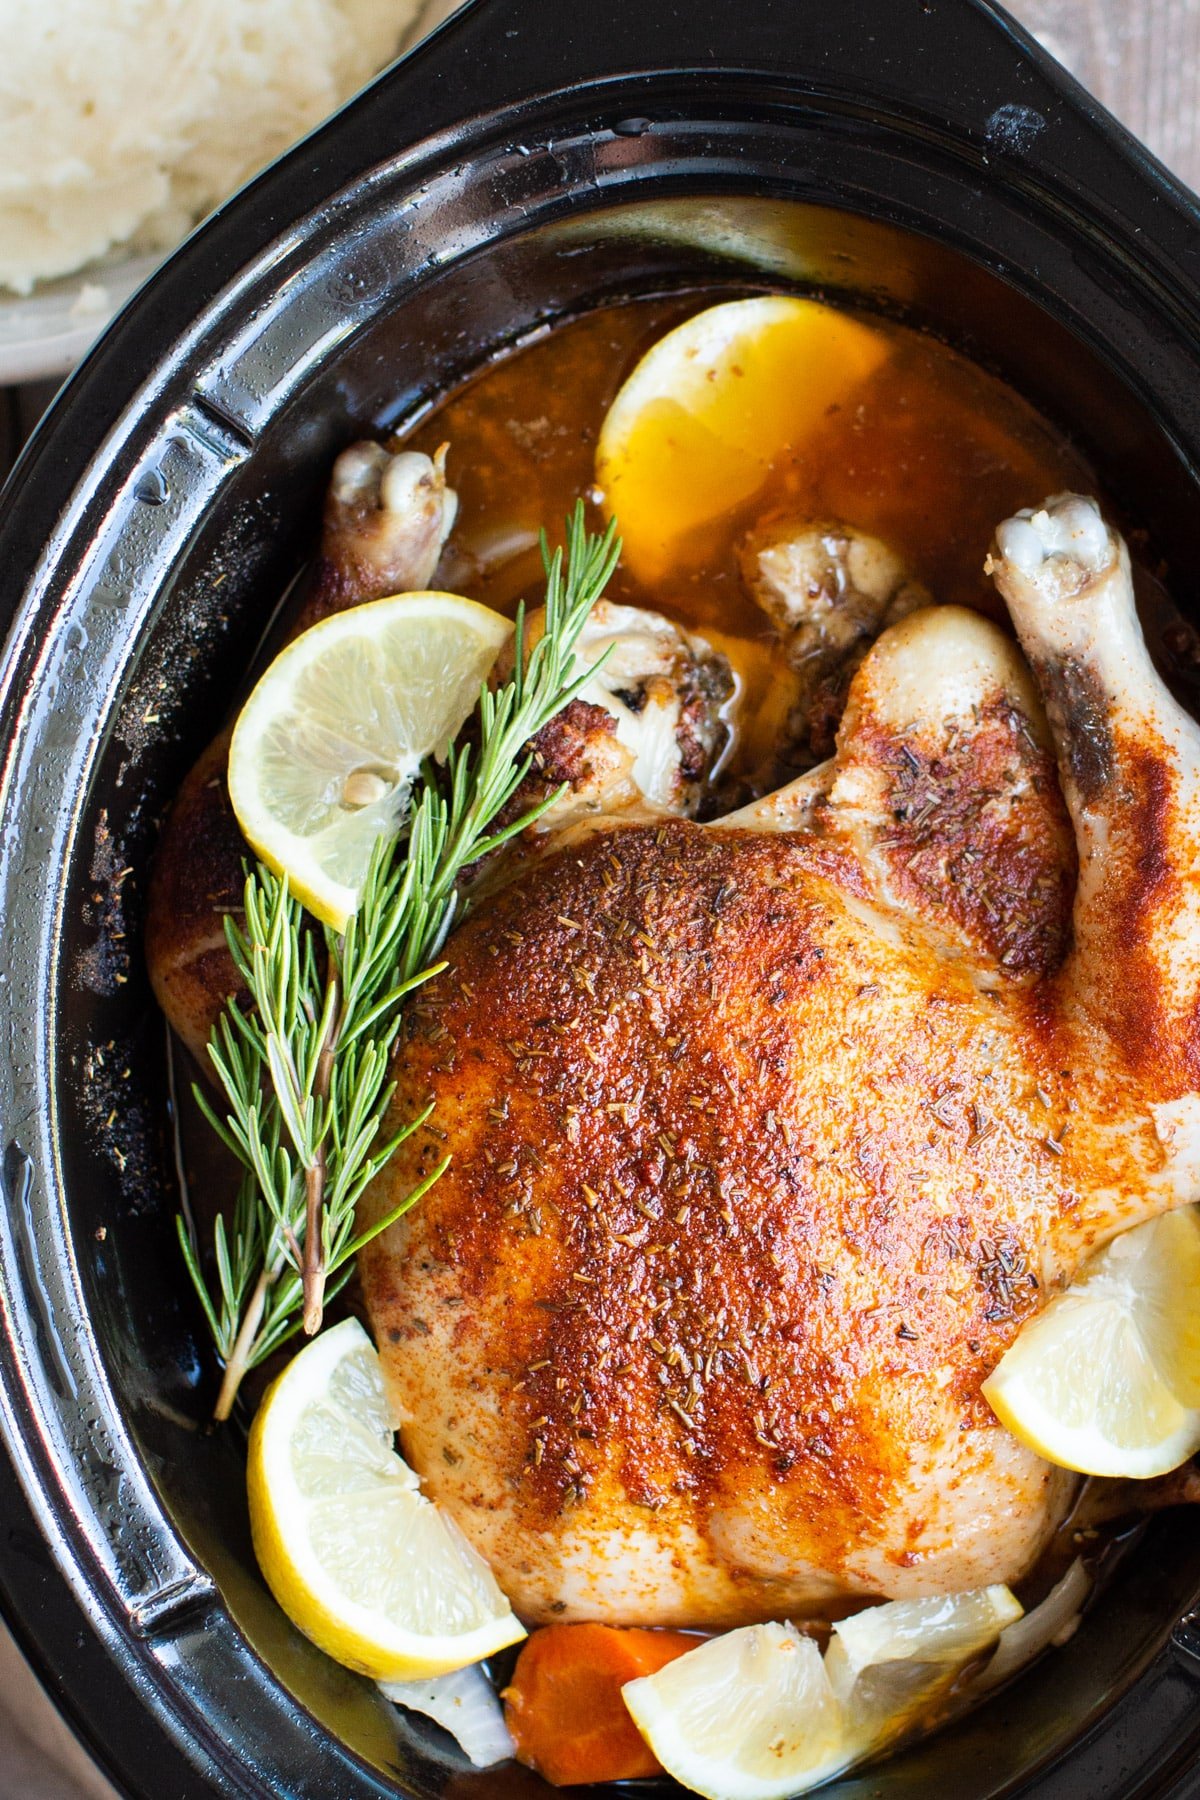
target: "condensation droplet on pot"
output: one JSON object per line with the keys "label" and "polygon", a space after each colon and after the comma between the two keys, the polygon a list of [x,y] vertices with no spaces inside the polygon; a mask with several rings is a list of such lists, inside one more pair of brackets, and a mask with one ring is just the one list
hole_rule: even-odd
{"label": "condensation droplet on pot", "polygon": [[134,489],[135,497],[147,504],[154,506],[160,505],[168,499],[170,490],[166,479],[161,470],[155,467],[146,470],[139,478]]}

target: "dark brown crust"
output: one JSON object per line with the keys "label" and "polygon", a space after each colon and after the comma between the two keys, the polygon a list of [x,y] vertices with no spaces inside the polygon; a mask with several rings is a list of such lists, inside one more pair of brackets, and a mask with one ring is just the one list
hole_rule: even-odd
{"label": "dark brown crust", "polygon": [[844,712],[851,682],[867,653],[869,645],[849,653],[843,665],[819,680],[791,723],[791,728],[797,744],[805,749],[805,761],[819,762],[832,755],[836,747],[837,731]]}
{"label": "dark brown crust", "polygon": [[[548,791],[564,783],[575,788],[592,779],[595,773],[595,752],[592,740],[615,738],[616,722],[612,714],[599,705],[575,698],[546,724],[529,745],[533,765],[530,780]],[[520,810],[526,810],[530,801],[527,797]]]}
{"label": "dark brown crust", "polygon": [[1125,798],[1109,841],[1107,951],[1101,962],[1107,973],[1107,1012],[1111,1030],[1135,1068],[1163,1076],[1174,1092],[1200,1089],[1200,1061],[1194,1018],[1189,1032],[1167,1001],[1165,976],[1155,926],[1163,916],[1182,911],[1180,837],[1175,791],[1179,776],[1161,744],[1125,742],[1120,745],[1120,769]]}
{"label": "dark brown crust", "polygon": [[[494,826],[501,831],[526,816],[564,785],[573,793],[611,781],[620,781],[629,760],[616,738],[616,719],[605,708],[576,698],[554,716],[528,744],[531,768],[497,816]],[[526,838],[499,850],[487,864],[477,863],[467,870],[463,882],[472,891],[483,892],[517,877],[526,853],[536,854],[542,843]],[[465,737],[472,739],[475,720],[467,724]]]}
{"label": "dark brown crust", "polygon": [[1066,778],[1072,782],[1081,802],[1094,806],[1111,781],[1115,764],[1111,717],[1111,700],[1099,676],[1085,661],[1075,658],[1041,658],[1033,669],[1048,713],[1055,726],[1057,741],[1067,747]]}
{"label": "dark brown crust", "polygon": [[733,693],[733,677],[724,656],[704,655],[689,665],[681,690],[681,710],[676,736],[680,751],[680,775],[685,784],[695,784],[707,779],[714,762],[728,740],[729,728],[720,718],[720,709]]}
{"label": "dark brown crust", "polygon": [[882,844],[894,893],[915,916],[950,921],[972,946],[997,962],[1009,977],[1042,977],[1059,968],[1068,947],[1076,876],[1075,844],[1052,753],[1039,744],[1029,721],[1006,697],[986,704],[969,731],[928,744],[919,729],[898,738],[864,722],[857,728],[855,750],[885,769],[894,797],[893,822]]}
{"label": "dark brown crust", "polygon": [[1185,887],[1195,853],[1180,813],[1178,762],[1155,732],[1143,723],[1136,738],[1124,732],[1113,736],[1113,750],[1121,791],[1107,794],[1105,808],[1109,818],[1105,850],[1103,902],[1092,913],[1088,949],[1090,998],[1130,1069],[1160,1099],[1200,1090],[1200,994],[1183,1006],[1172,994],[1164,935],[1174,920],[1187,915]]}

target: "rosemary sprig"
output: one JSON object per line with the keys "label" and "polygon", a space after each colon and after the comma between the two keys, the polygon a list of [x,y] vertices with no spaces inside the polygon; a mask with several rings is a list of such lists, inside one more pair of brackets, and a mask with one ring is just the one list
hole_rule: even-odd
{"label": "rosemary sprig", "polygon": [[544,632],[527,654],[524,607],[516,618],[513,675],[502,687],[480,690],[475,741],[450,747],[443,768],[426,767],[415,782],[407,822],[376,846],[357,911],[342,935],[324,929],[324,970],[314,934],[283,879],[259,863],[246,875],[244,924],[227,916],[225,936],[250,1002],[229,1001],[214,1029],[208,1052],[226,1104],[220,1112],[197,1087],[196,1103],[243,1170],[229,1222],[218,1214],[213,1233],[214,1285],[206,1277],[194,1230],[181,1214],[177,1221],[180,1244],[225,1371],[214,1417],[228,1417],[243,1377],[302,1327],[308,1336],[320,1329],[325,1305],[348,1280],[356,1252],[426,1194],[448,1166],[449,1156],[368,1231],[355,1234],[356,1202],[403,1141],[430,1117],[428,1107],[385,1140],[380,1133],[395,1089],[387,1071],[406,995],[446,965],[435,961],[460,909],[462,874],[541,816],[562,790],[503,825],[496,822],[532,766],[527,744],[592,676],[592,668],[577,670],[576,643],[592,607],[610,580],[620,549],[613,524],[601,537],[586,532],[581,502],[568,521],[566,554],[541,543],[546,579]]}

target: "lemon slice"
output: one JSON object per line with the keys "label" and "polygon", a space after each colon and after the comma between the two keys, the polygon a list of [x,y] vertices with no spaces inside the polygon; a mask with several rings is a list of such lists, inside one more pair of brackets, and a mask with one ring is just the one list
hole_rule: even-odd
{"label": "lemon slice", "polygon": [[673,570],[695,566],[714,547],[714,526],[758,495],[773,467],[814,433],[831,407],[850,402],[857,389],[890,353],[882,333],[817,301],[785,296],[768,296],[718,304],[698,314],[657,341],[620,389],[603,423],[597,448],[596,473],[606,512],[619,518],[625,563],[649,586]]}
{"label": "lemon slice", "polygon": [[377,1355],[358,1321],[349,1320],[319,1335],[294,1358],[265,1396],[250,1434],[247,1489],[254,1546],[263,1576],[291,1621],[333,1659],[376,1680],[394,1682],[435,1676],[473,1663],[526,1636],[486,1564],[447,1517],[419,1493],[416,1475],[393,1449],[393,1433]]}
{"label": "lemon slice", "polygon": [[293,892],[320,920],[342,931],[355,908],[377,837],[400,824],[413,777],[426,755],[444,753],[477,699],[481,685],[513,627],[490,609],[457,595],[429,591],[377,600],[330,616],[305,632],[280,653],[257,684],[238,719],[230,746],[229,793],[243,835],[266,864],[287,877]]}
{"label": "lemon slice", "polygon": [[997,1586],[930,1600],[889,1603],[866,1610],[834,1627],[824,1659],[813,1641],[785,1623],[735,1629],[674,1661],[657,1673],[626,1684],[621,1691],[636,1724],[664,1768],[684,1785],[713,1800],[790,1800],[874,1753],[912,1725],[971,1659],[987,1647],[1023,1610],[1007,1588]]}
{"label": "lemon slice", "polygon": [[1094,1475],[1145,1478],[1171,1471],[1200,1447],[1200,1217],[1188,1206],[1122,1234],[1091,1259],[1071,1287],[1025,1325],[982,1389],[1001,1422],[1022,1442],[1053,1463]]}

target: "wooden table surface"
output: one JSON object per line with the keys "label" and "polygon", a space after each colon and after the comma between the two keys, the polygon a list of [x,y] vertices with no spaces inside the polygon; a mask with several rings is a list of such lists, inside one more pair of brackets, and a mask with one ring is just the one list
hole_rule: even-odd
{"label": "wooden table surface", "polygon": [[1009,10],[1037,36],[1044,45],[1180,178],[1200,191],[1200,0],[1033,0],[1010,0]]}
{"label": "wooden table surface", "polygon": [[[1200,191],[1200,0],[1065,0],[1010,0],[1010,11],[1183,180]],[[115,1800],[51,1709],[0,1626],[0,1738],[5,1751],[0,1767],[0,1800]],[[53,392],[53,383],[0,393],[0,475]]]}

